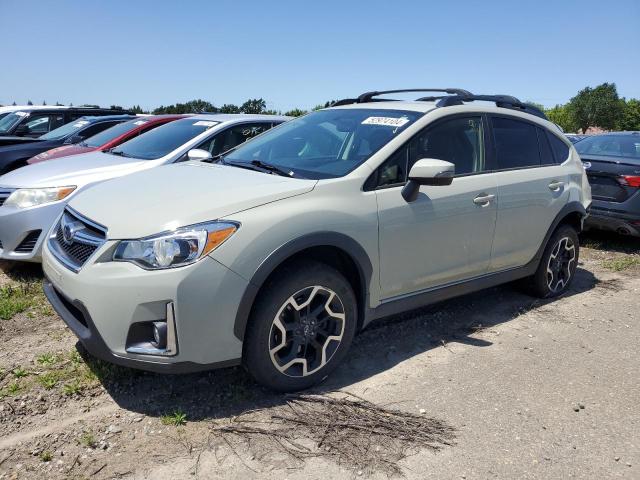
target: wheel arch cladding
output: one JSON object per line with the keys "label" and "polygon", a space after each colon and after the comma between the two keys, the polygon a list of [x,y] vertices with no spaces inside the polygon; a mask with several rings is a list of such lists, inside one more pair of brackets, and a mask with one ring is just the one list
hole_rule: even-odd
{"label": "wheel arch cladding", "polygon": [[568,224],[575,228],[578,233],[580,233],[582,229],[583,220],[587,217],[587,211],[581,203],[577,201],[573,201],[566,204],[558,214],[549,228],[545,237],[532,261],[536,263],[540,261],[547,245],[551,237],[560,225]]}
{"label": "wheel arch cladding", "polygon": [[251,279],[243,295],[234,323],[234,335],[243,342],[247,324],[251,315],[253,305],[259,293],[268,282],[269,278],[280,270],[293,262],[303,259],[312,259],[329,265],[343,274],[351,285],[356,296],[358,308],[358,329],[362,326],[368,300],[368,289],[372,274],[372,263],[364,248],[354,239],[346,235],[336,232],[320,232],[304,236],[288,242],[270,254],[260,265]]}

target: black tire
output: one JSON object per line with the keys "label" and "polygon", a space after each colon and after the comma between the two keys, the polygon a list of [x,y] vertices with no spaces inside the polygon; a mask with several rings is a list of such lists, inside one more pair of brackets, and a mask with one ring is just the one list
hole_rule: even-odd
{"label": "black tire", "polygon": [[558,227],[549,240],[535,274],[524,281],[524,285],[529,293],[540,298],[550,298],[558,296],[567,291],[574,279],[579,257],[579,241],[577,232],[572,226],[564,224]]}
{"label": "black tire", "polygon": [[[313,260],[294,263],[278,272],[261,291],[253,307],[244,341],[243,364],[258,383],[276,391],[289,392],[306,389],[325,379],[343,360],[353,340],[357,323],[357,301],[351,285],[337,270],[325,264]],[[282,370],[293,361],[292,365]]]}

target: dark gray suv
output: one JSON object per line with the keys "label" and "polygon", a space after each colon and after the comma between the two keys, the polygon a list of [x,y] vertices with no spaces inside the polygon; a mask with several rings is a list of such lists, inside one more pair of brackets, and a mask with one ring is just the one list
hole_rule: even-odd
{"label": "dark gray suv", "polygon": [[581,157],[591,185],[593,202],[591,208],[591,213],[586,222],[586,227],[614,231],[624,235],[640,236],[640,132],[613,132],[587,138],[576,143],[575,147]]}

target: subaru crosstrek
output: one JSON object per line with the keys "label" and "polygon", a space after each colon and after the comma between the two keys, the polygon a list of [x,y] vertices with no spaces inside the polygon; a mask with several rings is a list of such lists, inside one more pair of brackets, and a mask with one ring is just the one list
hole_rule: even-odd
{"label": "subaru crosstrek", "polygon": [[93,355],[114,363],[160,372],[182,372],[243,363],[258,382],[280,391],[304,389],[323,379],[344,359],[355,333],[373,320],[430,303],[521,278],[537,296],[550,297],[565,293],[575,274],[579,254],[578,235],[592,199],[585,171],[573,146],[540,111],[509,96],[475,95],[460,89],[422,90],[438,94],[411,101],[384,100],[383,92],[371,92],[283,124],[208,162],[188,162],[135,174],[101,184],[74,197],[50,233],[44,253],[45,293],[58,313]]}

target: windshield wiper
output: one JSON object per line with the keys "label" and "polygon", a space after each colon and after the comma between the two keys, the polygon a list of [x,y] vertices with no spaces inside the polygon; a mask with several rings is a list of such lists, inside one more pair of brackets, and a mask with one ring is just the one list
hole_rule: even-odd
{"label": "windshield wiper", "polygon": [[112,149],[107,152],[113,155],[124,157],[130,157],[121,150],[116,150]]}
{"label": "windshield wiper", "polygon": [[251,160],[251,164],[255,166],[271,172],[277,174],[281,176],[289,177],[293,177],[295,175],[293,171],[288,172],[274,165],[258,160]]}

